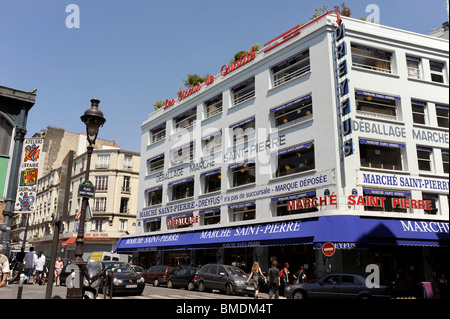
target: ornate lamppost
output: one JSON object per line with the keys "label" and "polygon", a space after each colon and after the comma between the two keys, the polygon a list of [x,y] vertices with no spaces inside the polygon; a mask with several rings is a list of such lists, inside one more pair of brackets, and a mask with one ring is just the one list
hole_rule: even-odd
{"label": "ornate lamppost", "polygon": [[[78,232],[76,241],[75,256],[72,264],[77,265],[79,270],[78,281],[73,288],[68,288],[66,299],[82,299],[83,295],[82,291],[83,283],[83,276],[86,263],[83,259],[84,232],[85,226],[86,210],[88,203],[88,197],[83,197],[79,222]],[[90,167],[91,157],[100,126],[102,126],[107,120],[103,117],[103,113],[98,109],[99,100],[95,98],[91,100],[91,108],[87,109],[81,119],[86,126],[87,140],[89,144],[87,148],[87,161],[85,173],[85,181],[89,180]]]}

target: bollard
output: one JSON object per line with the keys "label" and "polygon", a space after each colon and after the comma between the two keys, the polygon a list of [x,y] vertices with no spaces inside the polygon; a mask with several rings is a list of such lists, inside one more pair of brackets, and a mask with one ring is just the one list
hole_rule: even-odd
{"label": "bollard", "polygon": [[22,294],[24,282],[25,274],[21,274],[20,277],[19,286],[17,295],[17,299],[21,299],[22,298]]}
{"label": "bollard", "polygon": [[111,271],[111,276],[110,291],[110,299],[112,299],[113,292],[114,276],[114,270],[116,269],[112,268]]}
{"label": "bollard", "polygon": [[106,299],[106,294],[108,282],[108,278],[109,278],[108,274],[108,270],[106,270],[105,275],[105,282],[104,282],[102,290],[103,290],[103,297],[104,295],[103,299]]}

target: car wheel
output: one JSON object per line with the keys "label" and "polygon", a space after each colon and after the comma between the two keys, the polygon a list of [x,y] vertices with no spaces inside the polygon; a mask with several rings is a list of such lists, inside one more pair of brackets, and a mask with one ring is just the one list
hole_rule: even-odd
{"label": "car wheel", "polygon": [[173,284],[172,280],[169,280],[167,284],[168,289],[169,288],[173,288]]}
{"label": "car wheel", "polygon": [[359,298],[357,299],[362,300],[367,300],[371,299],[371,296],[367,294],[363,294],[357,297]]}
{"label": "car wheel", "polygon": [[159,280],[156,278],[153,283],[154,288],[155,287],[158,287],[159,285]]}
{"label": "car wheel", "polygon": [[187,289],[190,291],[193,291],[195,288],[195,286],[193,282],[189,282],[188,287],[187,285]]}
{"label": "car wheel", "polygon": [[233,294],[233,288],[231,284],[229,283],[227,283],[225,287],[225,291],[226,295],[230,295]]}
{"label": "car wheel", "polygon": [[306,299],[306,293],[305,293],[301,291],[296,291],[293,295],[293,299]]}
{"label": "car wheel", "polygon": [[204,282],[202,281],[198,284],[198,288],[200,292],[204,292],[206,291],[206,287]]}

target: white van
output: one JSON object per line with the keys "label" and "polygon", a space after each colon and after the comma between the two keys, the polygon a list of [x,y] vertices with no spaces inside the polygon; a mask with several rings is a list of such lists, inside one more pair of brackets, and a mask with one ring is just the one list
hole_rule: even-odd
{"label": "white van", "polygon": [[129,263],[132,259],[131,255],[112,253],[113,252],[93,252],[87,261],[91,260],[104,261],[116,261],[125,262]]}

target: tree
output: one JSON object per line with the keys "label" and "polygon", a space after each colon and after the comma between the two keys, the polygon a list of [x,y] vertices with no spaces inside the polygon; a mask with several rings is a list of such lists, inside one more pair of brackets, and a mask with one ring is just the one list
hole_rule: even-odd
{"label": "tree", "polygon": [[187,80],[184,80],[183,78],[184,84],[187,88],[188,86],[188,88],[198,84],[199,82],[203,83],[206,80],[207,76],[203,77],[198,76],[200,75],[194,74],[188,74],[187,76]]}
{"label": "tree", "polygon": [[165,106],[165,102],[161,101],[157,101],[157,102],[153,104],[154,108],[155,111]]}
{"label": "tree", "polygon": [[237,52],[234,56],[234,60],[231,60],[230,63],[233,63],[239,60],[240,60],[241,56],[247,54],[247,52],[258,52],[260,50],[259,45],[259,43],[256,43],[251,46],[250,50],[247,51],[245,50]]}
{"label": "tree", "polygon": [[339,12],[342,16],[349,17],[351,16],[351,9],[345,5],[345,2],[341,4],[341,7],[337,6],[334,6],[335,11]]}

